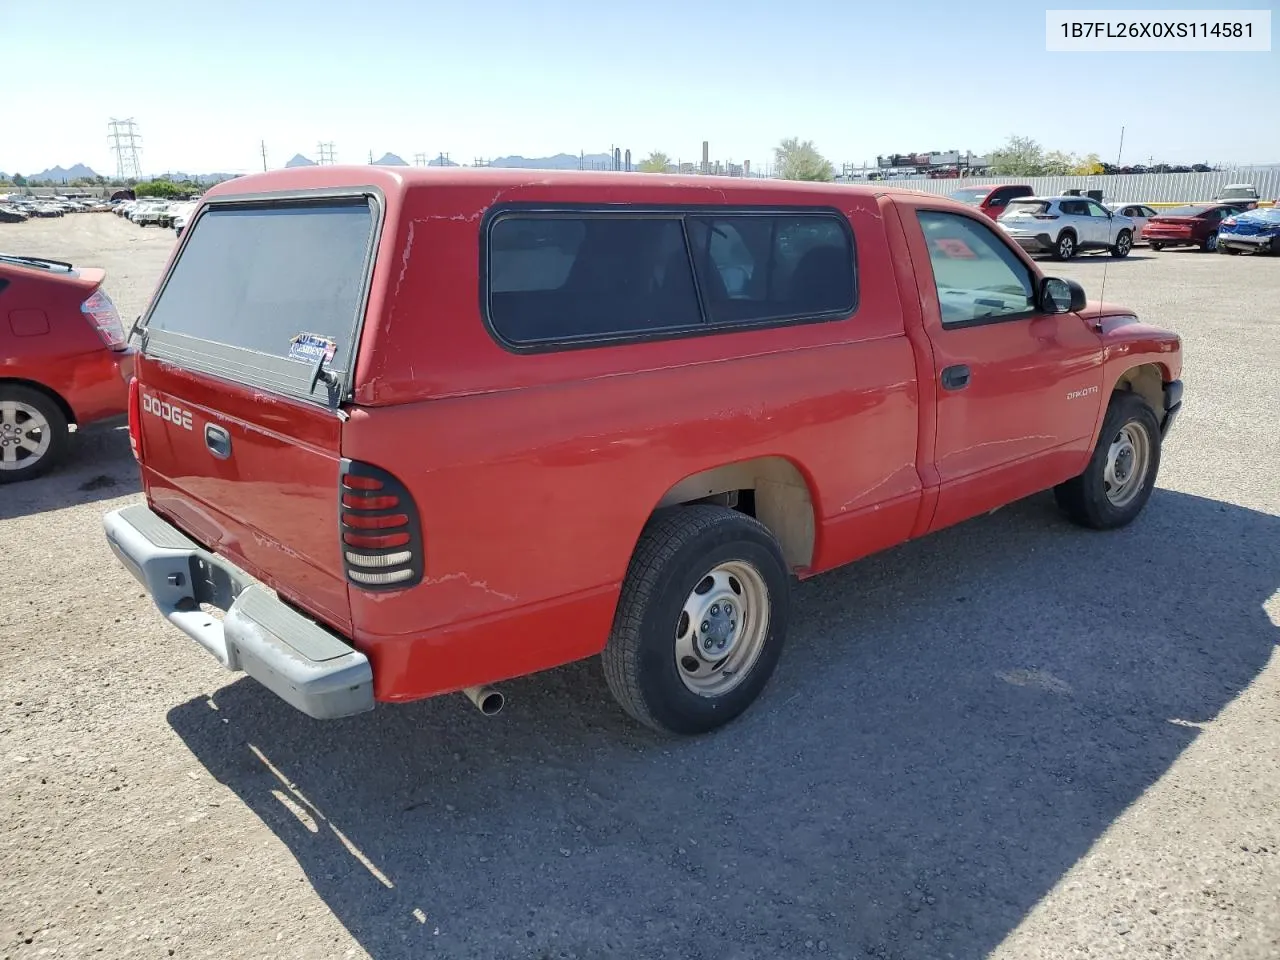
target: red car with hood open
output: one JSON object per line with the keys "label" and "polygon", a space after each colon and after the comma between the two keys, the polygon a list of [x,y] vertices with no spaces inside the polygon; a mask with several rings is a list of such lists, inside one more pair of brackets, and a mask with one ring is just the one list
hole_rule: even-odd
{"label": "red car with hood open", "polygon": [[506,170],[404,170],[330,166],[253,175],[217,186],[203,198],[143,318],[130,418],[147,501],[106,514],[105,532],[114,551],[171,622],[233,670],[243,670],[302,711],[322,719],[458,690],[492,713],[502,700],[489,684],[599,654],[610,690],[636,720],[675,733],[705,732],[739,715],[763,689],[783,649],[793,577],[808,577],[1050,488],[1071,520],[1101,530],[1133,521],[1156,483],[1162,439],[1181,407],[1180,338],[1119,306],[1088,302],[1077,283],[1047,277],[978,210],[944,198],[886,188],[716,178]]}

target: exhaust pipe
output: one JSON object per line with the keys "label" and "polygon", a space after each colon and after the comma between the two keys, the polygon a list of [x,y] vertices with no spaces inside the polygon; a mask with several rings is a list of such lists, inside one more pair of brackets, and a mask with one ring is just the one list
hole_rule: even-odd
{"label": "exhaust pipe", "polygon": [[462,691],[485,716],[496,716],[503,708],[505,701],[504,694],[488,686],[482,685],[466,688]]}

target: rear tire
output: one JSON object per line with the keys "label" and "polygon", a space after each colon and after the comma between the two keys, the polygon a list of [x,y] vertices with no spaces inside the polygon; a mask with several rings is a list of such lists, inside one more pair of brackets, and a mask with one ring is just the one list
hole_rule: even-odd
{"label": "rear tire", "polygon": [[1110,247],[1110,252],[1113,258],[1124,258],[1128,256],[1132,249],[1132,235],[1130,231],[1126,230],[1122,230],[1116,237],[1116,244]]}
{"label": "rear tire", "polygon": [[757,698],[773,672],[785,641],[789,609],[790,575],[778,543],[767,527],[745,514],[719,506],[695,505],[661,511],[646,524],[629,565],[609,640],[601,656],[611,694],[631,717],[659,732],[689,735],[709,732],[735,719]]}
{"label": "rear tire", "polygon": [[1215,252],[1218,248],[1218,234],[1215,232],[1209,235],[1201,247],[1202,251],[1207,252]]}
{"label": "rear tire", "polygon": [[28,387],[0,385],[0,484],[24,481],[44,475],[63,458],[69,445],[68,422],[59,405],[46,394]]}
{"label": "rear tire", "polygon": [[1161,454],[1161,437],[1156,414],[1140,395],[1120,390],[1112,396],[1095,449],[1086,468],[1080,475],[1054,488],[1056,501],[1072,521],[1082,526],[1099,530],[1117,529],[1133,521],[1142,511],[1155,485]]}

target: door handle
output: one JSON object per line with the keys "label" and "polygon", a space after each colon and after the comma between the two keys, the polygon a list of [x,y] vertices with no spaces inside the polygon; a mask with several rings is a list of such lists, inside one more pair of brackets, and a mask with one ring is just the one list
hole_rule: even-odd
{"label": "door handle", "polygon": [[204,431],[205,443],[210,452],[219,459],[228,459],[231,453],[231,440],[227,430],[214,424],[206,424]]}
{"label": "door handle", "polygon": [[958,390],[967,387],[970,381],[970,368],[966,365],[955,365],[943,369],[941,373],[941,385],[948,390]]}

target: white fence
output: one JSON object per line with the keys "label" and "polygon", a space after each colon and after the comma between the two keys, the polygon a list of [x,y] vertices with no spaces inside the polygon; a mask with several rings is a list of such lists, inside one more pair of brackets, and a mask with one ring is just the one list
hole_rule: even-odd
{"label": "white fence", "polygon": [[1001,184],[1029,184],[1036,194],[1046,196],[1061,195],[1066,189],[1102,190],[1105,201],[1164,203],[1182,203],[1211,200],[1224,185],[1231,183],[1252,183],[1263,200],[1280,200],[1280,168],[1272,167],[1239,168],[1210,173],[1120,175],[1108,176],[1020,177],[976,177],[957,179],[938,179],[916,178],[875,181],[884,185],[945,195],[962,187]]}

